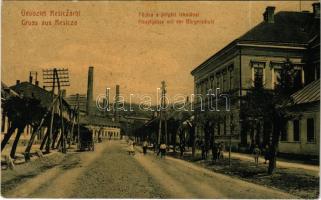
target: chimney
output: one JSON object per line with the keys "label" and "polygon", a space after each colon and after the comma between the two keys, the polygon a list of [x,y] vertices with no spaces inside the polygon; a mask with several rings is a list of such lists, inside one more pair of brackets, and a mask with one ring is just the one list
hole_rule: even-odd
{"label": "chimney", "polygon": [[[105,104],[106,108],[106,111],[109,111],[110,107],[109,109],[110,102],[109,93],[109,88],[107,88],[106,91],[106,97],[105,101],[106,105]],[[107,115],[107,112],[106,113]]]}
{"label": "chimney", "polygon": [[20,80],[16,80],[16,85],[20,84]]}
{"label": "chimney", "polygon": [[116,85],[116,89],[115,102],[115,113],[114,111],[115,117],[115,119],[118,123],[119,119],[119,109],[118,111],[119,107],[119,96],[120,92],[119,89],[120,91],[120,86],[118,85]]}
{"label": "chimney", "polygon": [[35,83],[36,86],[39,86],[39,81],[36,80]]}
{"label": "chimney", "polygon": [[320,2],[316,2],[318,3],[314,3],[312,4],[313,8],[313,14],[315,19],[320,19]]}
{"label": "chimney", "polygon": [[29,79],[29,83],[31,83],[32,85],[33,79],[33,78],[30,74]]}
{"label": "chimney", "polygon": [[264,19],[265,22],[270,23],[274,23],[274,15],[275,7],[271,6],[268,6],[265,11],[263,15]]}
{"label": "chimney", "polygon": [[90,65],[88,72],[88,76],[87,93],[87,100],[86,105],[87,115],[91,115],[93,114],[92,111],[93,93],[93,76],[94,70],[93,72],[94,68],[91,66]]}

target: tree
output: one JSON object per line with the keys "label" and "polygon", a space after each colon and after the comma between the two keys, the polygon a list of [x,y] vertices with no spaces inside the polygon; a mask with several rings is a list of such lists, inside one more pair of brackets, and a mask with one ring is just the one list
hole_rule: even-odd
{"label": "tree", "polygon": [[21,135],[26,126],[31,125],[34,129],[40,122],[41,118],[45,112],[45,109],[41,106],[40,101],[34,98],[14,96],[6,100],[3,105],[4,114],[8,116],[8,119],[11,123],[10,127],[8,130],[7,134],[5,134],[4,138],[1,143],[1,152],[3,150],[16,129],[18,129],[18,131],[13,144],[10,155],[14,159],[17,146]]}
{"label": "tree", "polygon": [[[300,88],[295,82],[297,73],[292,62],[288,59],[283,65],[280,71],[280,74],[277,80],[274,91],[265,89],[261,80],[255,80],[253,87],[249,89],[249,90],[245,96],[241,97],[241,103],[242,107],[240,115],[241,118],[245,124],[250,124],[251,121],[253,126],[253,122],[261,121],[265,124],[272,124],[271,135],[272,133],[272,140],[268,142],[270,146],[270,159],[268,169],[268,173],[272,174],[275,168],[276,164],[276,156],[280,135],[280,133],[286,131],[286,123],[291,117],[287,111],[286,106],[291,102],[290,95],[292,94]],[[265,133],[269,133],[268,131],[262,131]],[[267,137],[264,138],[270,138],[269,136]]]}
{"label": "tree", "polygon": [[286,122],[293,117],[289,114],[287,110],[287,105],[293,102],[289,96],[298,90],[303,86],[300,84],[296,84],[297,79],[299,71],[295,70],[293,63],[288,59],[283,65],[280,74],[278,78],[278,83],[276,84],[273,96],[271,111],[272,111],[272,116],[271,114],[273,125],[272,138],[270,150],[270,159],[268,169],[268,173],[271,174],[273,173],[276,166],[276,156],[280,135],[282,132],[286,131]]}

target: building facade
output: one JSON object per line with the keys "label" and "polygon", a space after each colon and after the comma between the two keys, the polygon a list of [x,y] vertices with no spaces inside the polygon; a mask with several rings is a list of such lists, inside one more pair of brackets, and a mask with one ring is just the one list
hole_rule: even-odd
{"label": "building facade", "polygon": [[290,154],[299,154],[313,156],[318,156],[320,148],[320,109],[320,79],[318,79],[305,86],[304,88],[296,92],[292,96],[293,102],[288,109],[291,114],[293,118],[287,122],[287,131],[282,134],[280,140],[279,147],[279,151],[283,153]]}
{"label": "building facade", "polygon": [[110,119],[105,117],[95,116],[81,115],[79,121],[81,125],[83,125],[89,129],[93,134],[94,138],[97,142],[98,138],[105,139],[111,139],[116,140],[121,139],[120,127],[120,123],[118,122],[113,121]]}
{"label": "building facade", "polygon": [[[319,40],[320,34],[320,3],[315,3],[313,13],[307,12],[279,12],[274,14],[275,7],[267,7],[263,15],[263,21],[242,36],[236,39],[193,70],[191,73],[194,77],[195,109],[195,116],[197,122],[196,133],[200,138],[204,138],[206,129],[211,128],[210,132],[214,132],[216,141],[223,141],[227,143],[231,141],[232,145],[236,148],[249,146],[254,135],[259,135],[263,130],[264,125],[258,121],[254,122],[256,127],[250,130],[246,128],[240,117],[240,113],[242,108],[239,100],[241,96],[246,95],[247,91],[254,85],[254,81],[261,81],[265,89],[273,90],[280,74],[280,70],[284,63],[289,61],[294,64],[296,72],[295,75],[295,83],[298,87],[302,87],[318,78],[319,80],[320,64],[320,55],[317,53],[320,52]],[[215,103],[214,110],[209,101],[209,93],[214,91],[215,97],[220,97],[220,101]],[[203,125],[209,122],[210,126]],[[226,99],[222,94],[227,95]]]}

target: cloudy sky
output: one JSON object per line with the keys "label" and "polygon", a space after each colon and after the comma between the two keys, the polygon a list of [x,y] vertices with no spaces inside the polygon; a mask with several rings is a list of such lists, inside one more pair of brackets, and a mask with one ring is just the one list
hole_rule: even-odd
{"label": "cloudy sky", "polygon": [[[88,66],[94,66],[94,95],[104,93],[106,87],[112,88],[111,94],[113,95],[115,84],[119,84],[121,93],[127,98],[131,94],[136,94],[156,95],[156,89],[163,79],[167,82],[169,97],[179,94],[190,95],[193,91],[193,78],[190,74],[191,71],[209,57],[233,40],[243,34],[251,28],[262,21],[262,14],[267,6],[276,6],[276,12],[284,10],[294,11],[305,10],[312,10],[312,1],[305,2],[293,1],[280,2],[276,1],[263,2],[259,1],[229,2],[210,1],[200,2],[112,2],[106,1],[86,2],[62,2],[16,1],[10,2],[4,1],[2,7],[2,55],[1,63],[2,81],[9,85],[13,85],[17,79],[24,81],[28,80],[29,71],[38,71],[40,75],[38,79],[42,82],[41,70],[54,67],[64,67],[69,69],[71,86],[67,88],[67,94],[86,93],[87,77]],[[214,20],[214,24],[208,25],[169,24],[161,25],[143,25],[138,23],[139,18],[139,12],[150,13],[171,13],[188,12],[199,13],[198,19]],[[67,9],[80,11],[80,17],[30,17],[22,16],[21,11],[64,11]],[[22,20],[39,21],[44,20],[51,20],[60,19],[77,20],[77,26],[22,26]]]}

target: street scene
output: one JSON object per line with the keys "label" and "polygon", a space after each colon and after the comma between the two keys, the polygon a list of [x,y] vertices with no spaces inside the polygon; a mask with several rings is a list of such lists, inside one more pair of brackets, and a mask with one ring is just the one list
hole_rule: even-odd
{"label": "street scene", "polygon": [[116,2],[93,1],[77,2],[34,2],[4,1],[2,16],[2,45],[3,57],[1,71],[1,196],[7,198],[165,198],[226,199],[319,199],[320,111],[320,3],[316,1],[244,2]]}

